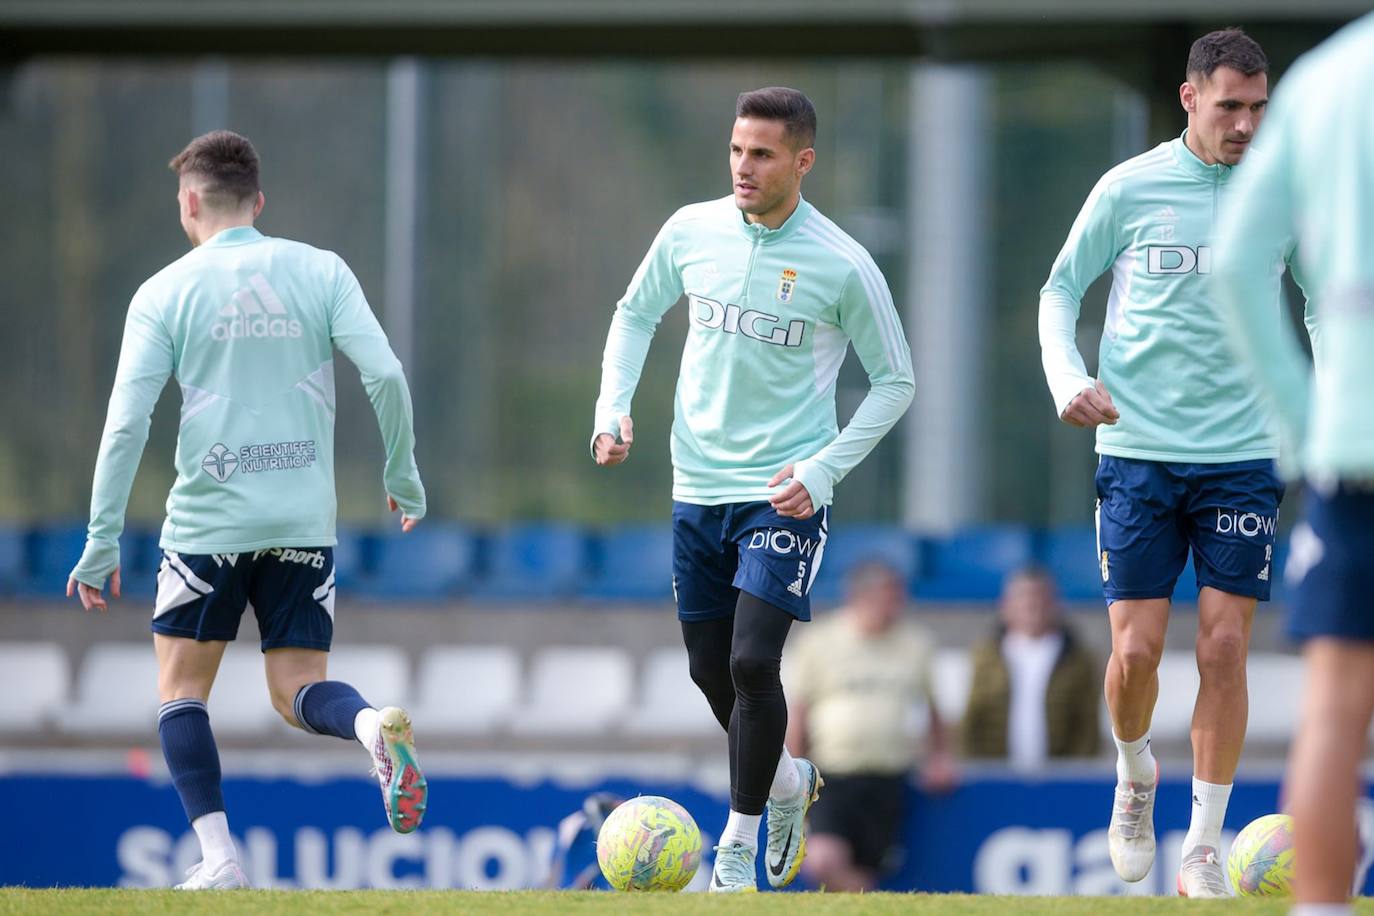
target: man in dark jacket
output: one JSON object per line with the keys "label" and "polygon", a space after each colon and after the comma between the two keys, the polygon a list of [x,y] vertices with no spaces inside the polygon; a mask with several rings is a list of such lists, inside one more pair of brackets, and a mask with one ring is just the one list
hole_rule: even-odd
{"label": "man in dark jacket", "polygon": [[1055,583],[1045,570],[1029,567],[1006,580],[1000,604],[1000,620],[994,633],[974,647],[970,695],[963,722],[962,743],[966,758],[1004,758],[1017,767],[1037,768],[1051,758],[1095,756],[1100,746],[1099,707],[1100,667],[1061,617]]}

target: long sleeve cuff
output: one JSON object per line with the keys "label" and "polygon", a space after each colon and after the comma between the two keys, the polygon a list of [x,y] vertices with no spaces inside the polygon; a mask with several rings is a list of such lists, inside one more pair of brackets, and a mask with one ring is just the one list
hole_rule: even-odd
{"label": "long sleeve cuff", "polygon": [[106,580],[120,565],[120,548],[117,540],[112,542],[107,540],[88,537],[81,557],[69,577],[93,588],[103,588]]}

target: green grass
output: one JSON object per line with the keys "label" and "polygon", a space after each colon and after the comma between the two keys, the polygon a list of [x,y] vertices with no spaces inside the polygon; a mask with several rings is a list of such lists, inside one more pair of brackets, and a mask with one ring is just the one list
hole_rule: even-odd
{"label": "green grass", "polygon": [[[366,891],[247,891],[184,893],[162,890],[58,889],[0,888],[0,913],[85,914],[162,913],[305,914],[408,914],[641,913],[723,913],[809,914],[814,913],[931,914],[935,916],[990,916],[994,914],[1096,916],[1214,912],[1281,915],[1287,912],[1287,900],[1188,901],[1175,898],[1024,898],[960,895],[890,894],[763,894],[722,899],[704,894],[646,895],[576,892]],[[1374,914],[1373,899],[1357,905],[1358,913]]]}

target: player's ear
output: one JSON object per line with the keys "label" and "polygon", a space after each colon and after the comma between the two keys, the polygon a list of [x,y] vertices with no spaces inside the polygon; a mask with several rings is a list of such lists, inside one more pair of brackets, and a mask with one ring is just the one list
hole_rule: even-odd
{"label": "player's ear", "polygon": [[253,208],[253,218],[256,219],[262,211],[265,205],[265,195],[260,190],[256,196]]}
{"label": "player's ear", "polygon": [[1197,88],[1189,81],[1185,81],[1180,86],[1179,92],[1181,105],[1187,112],[1192,113],[1196,111],[1197,101]]}
{"label": "player's ear", "polygon": [[798,153],[796,164],[799,177],[801,177],[808,173],[814,165],[815,157],[815,150],[811,146]]}
{"label": "player's ear", "polygon": [[182,200],[183,202],[182,210],[184,215],[188,218],[193,219],[197,218],[200,207],[200,203],[198,195],[194,190],[188,188],[184,189]]}

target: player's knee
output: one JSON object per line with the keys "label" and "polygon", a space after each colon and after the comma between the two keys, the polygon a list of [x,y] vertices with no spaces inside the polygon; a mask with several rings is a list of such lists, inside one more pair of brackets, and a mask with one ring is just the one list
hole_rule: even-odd
{"label": "player's knee", "polygon": [[1158,669],[1162,657],[1163,647],[1162,640],[1156,640],[1136,634],[1127,634],[1114,650],[1124,678],[1128,682],[1143,682],[1153,676]]}
{"label": "player's knee", "polygon": [[772,656],[746,652],[732,654],[730,660],[730,671],[737,694],[759,696],[781,691],[780,659]]}
{"label": "player's knee", "polygon": [[689,673],[692,680],[707,696],[717,692],[733,692],[733,686],[729,664],[722,661],[712,660],[689,653]]}
{"label": "player's knee", "polygon": [[1247,652],[1247,639],[1243,627],[1238,623],[1233,625],[1228,623],[1212,627],[1207,631],[1199,634],[1197,645],[1197,660],[1200,672],[1204,674],[1215,672],[1239,671],[1244,669]]}

